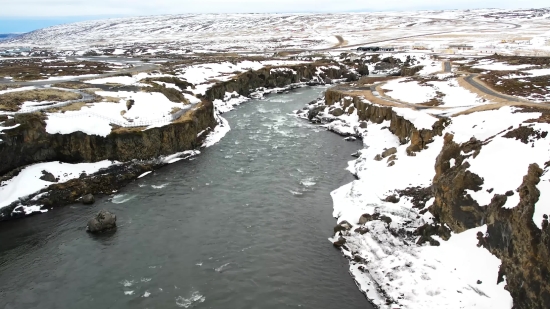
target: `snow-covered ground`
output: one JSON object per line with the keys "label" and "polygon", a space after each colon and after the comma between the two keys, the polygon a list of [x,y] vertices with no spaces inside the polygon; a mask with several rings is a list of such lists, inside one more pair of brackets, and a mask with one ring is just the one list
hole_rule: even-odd
{"label": "snow-covered ground", "polygon": [[[358,159],[349,163],[349,170],[359,179],[332,192],[334,204],[334,215],[340,222],[345,220],[353,225],[346,239],[350,257],[352,251],[368,262],[362,271],[353,262],[350,269],[363,291],[382,308],[512,308],[511,296],[504,289],[505,283],[496,284],[500,261],[485,249],[477,247],[476,232],[484,231],[484,226],[451,237],[447,242],[436,237],[441,243],[441,247],[417,246],[391,234],[388,228],[396,230],[402,227],[408,229],[432,222],[430,214],[420,215],[409,199],[403,198],[397,203],[384,202],[384,198],[396,190],[419,186],[424,187],[430,186],[435,174],[434,163],[443,146],[443,137],[436,137],[429,147],[412,157],[407,155],[408,144],[401,145],[397,137],[388,131],[389,121],[378,124],[370,123],[363,135],[366,148],[362,150]],[[473,135],[480,140],[490,138],[477,157],[469,160],[473,172],[484,178],[483,190],[468,193],[482,206],[487,205],[494,194],[501,194],[519,187],[530,163],[536,163],[543,167],[550,152],[550,147],[544,138],[525,145],[521,141],[502,137],[511,127],[516,128],[526,120],[540,117],[540,113],[513,113],[513,107],[503,107],[496,110],[475,113],[454,118],[445,131],[454,134],[456,143],[467,142]],[[390,217],[393,221],[388,225],[382,221],[372,221],[365,224],[370,232],[363,235],[353,231],[360,226],[359,219],[364,213],[373,214],[377,213]],[[397,149],[395,165],[389,167],[386,160],[378,161],[373,159],[385,150],[393,147]],[[539,227],[543,214],[548,212],[547,202],[548,197],[543,194],[533,220]],[[346,116],[338,120],[353,128],[360,128],[354,117]],[[515,207],[520,200],[517,193],[508,200],[506,207]],[[539,130],[550,131],[550,125],[538,123],[533,126]],[[397,301],[399,306],[383,306],[387,297]],[[386,297],[376,291],[377,286],[384,290]],[[505,174],[499,173],[505,165]],[[493,188],[492,194],[486,191]],[[401,115],[408,119],[408,114]],[[547,181],[542,186],[549,186]]]}
{"label": "snow-covered ground", "polygon": [[[177,103],[169,101],[162,93],[130,92],[123,91],[115,92],[110,92],[98,91],[97,94],[103,96],[117,97],[121,99],[118,103],[106,102],[102,102],[89,104],[76,111],[67,111],[64,113],[48,113],[46,131],[51,134],[68,134],[79,131],[92,135],[106,136],[110,134],[112,129],[111,124],[123,126],[148,126],[162,124],[166,125],[172,121],[173,109],[180,110],[190,108],[183,103]],[[129,109],[127,103],[130,100],[134,100],[133,106]]]}
{"label": "snow-covered ground", "polygon": [[[43,175],[43,171],[51,174],[57,179],[57,183],[62,183],[79,177],[82,173],[91,174],[96,172],[103,168],[106,168],[117,163],[109,161],[102,161],[94,163],[87,163],[71,164],[55,161],[57,162],[51,162],[34,164],[24,168],[18,175],[4,182],[0,183],[0,208],[5,207],[18,200],[29,195],[37,192],[53,184],[52,182],[46,181],[40,179]],[[28,207],[20,205],[14,211],[28,214],[36,212],[43,212],[48,210],[40,210],[40,206],[34,206]]]}
{"label": "snow-covered ground", "polygon": [[436,93],[433,87],[419,85],[419,83],[415,81],[407,81],[404,79],[398,79],[387,82],[381,89],[388,90],[385,94],[394,99],[410,103],[418,104],[427,102],[436,97]]}
{"label": "snow-covered ground", "polygon": [[[0,46],[44,46],[65,50],[66,55],[82,55],[91,51],[102,54],[104,49],[111,55],[151,55],[167,53],[187,55],[197,52],[220,51],[251,51],[260,52],[270,50],[297,49],[317,49],[335,46],[338,42],[334,35],[341,35],[348,45],[364,44],[381,40],[383,45],[387,44],[411,49],[412,47],[449,53],[491,54],[495,52],[510,53],[514,51],[544,53],[550,50],[547,44],[550,11],[545,9],[521,10],[481,9],[476,10],[348,13],[334,14],[201,14],[154,16],[88,21],[51,27],[39,30],[2,42]],[[471,44],[475,50],[463,52],[448,48],[448,44]],[[386,43],[382,41],[397,38],[403,39]]]}

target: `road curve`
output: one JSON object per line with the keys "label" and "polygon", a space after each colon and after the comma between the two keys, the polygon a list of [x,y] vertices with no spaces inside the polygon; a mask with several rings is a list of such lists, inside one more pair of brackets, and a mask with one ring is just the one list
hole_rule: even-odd
{"label": "road curve", "polygon": [[476,80],[477,74],[470,74],[464,78],[465,81],[473,87],[485,94],[499,98],[507,101],[518,102],[523,103],[521,102],[530,103],[535,103],[530,101],[503,94],[495,91],[484,85]]}

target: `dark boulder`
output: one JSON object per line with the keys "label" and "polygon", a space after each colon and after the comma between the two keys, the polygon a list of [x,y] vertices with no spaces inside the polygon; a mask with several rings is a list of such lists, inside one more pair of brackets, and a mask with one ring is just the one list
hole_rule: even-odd
{"label": "dark boulder", "polygon": [[341,247],[346,243],[346,239],[342,237],[338,237],[340,238],[335,242],[332,244],[336,247]]}
{"label": "dark boulder", "polygon": [[101,210],[96,216],[88,221],[87,227],[87,231],[91,233],[100,233],[116,229],[116,215],[113,214],[105,210]]}
{"label": "dark boulder", "polygon": [[352,226],[349,222],[345,221],[343,221],[338,224],[338,225],[334,227],[334,233],[336,233],[342,231],[349,231],[352,227]]}
{"label": "dark boulder", "polygon": [[344,111],[340,108],[335,108],[334,110],[330,111],[330,115],[331,114],[334,116],[338,117],[343,115],[344,113]]}
{"label": "dark boulder", "polygon": [[366,223],[374,220],[372,215],[370,214],[364,214],[360,217],[359,221],[359,225],[360,224],[362,225]]}
{"label": "dark boulder", "polygon": [[382,158],[385,158],[389,156],[393,155],[397,153],[397,149],[394,147],[386,150],[381,154]]}
{"label": "dark boulder", "polygon": [[94,203],[95,203],[95,197],[91,194],[85,194],[81,199],[82,203],[86,205],[90,205]]}
{"label": "dark boulder", "polygon": [[52,182],[56,182],[58,181],[55,176],[51,173],[48,172],[44,170],[42,172],[42,176],[38,179],[44,180],[42,181]]}
{"label": "dark boulder", "polygon": [[390,195],[385,198],[384,201],[392,203],[399,203],[400,199],[396,194],[392,194],[394,195]]}
{"label": "dark boulder", "polygon": [[327,106],[323,105],[321,106],[317,106],[309,110],[308,117],[309,120],[311,120],[316,117],[317,117],[319,113],[323,112],[326,107]]}

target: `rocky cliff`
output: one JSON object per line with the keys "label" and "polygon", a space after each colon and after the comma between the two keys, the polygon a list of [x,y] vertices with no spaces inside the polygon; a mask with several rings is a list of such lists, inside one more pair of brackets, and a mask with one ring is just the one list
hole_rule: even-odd
{"label": "rocky cliff", "polygon": [[13,121],[21,126],[4,132],[0,145],[0,176],[18,167],[40,162],[53,161],[61,161],[69,163],[90,162],[105,160],[129,161],[135,159],[148,159],[196,148],[200,146],[197,136],[201,131],[215,127],[216,123],[213,116],[213,104],[205,99],[197,107],[169,125],[147,130],[143,128],[115,128],[112,133],[105,137],[76,132],[69,134],[47,134],[43,115],[39,113],[17,115]]}
{"label": "rocky cliff", "polygon": [[338,102],[343,102],[344,109],[349,109],[350,105],[356,110],[360,121],[368,121],[379,124],[385,121],[390,121],[389,130],[400,139],[401,144],[411,143],[407,149],[408,155],[414,155],[414,153],[426,148],[428,144],[432,142],[434,137],[442,134],[444,128],[448,121],[444,119],[436,121],[431,130],[424,129],[418,130],[410,121],[399,115],[389,106],[385,106],[373,105],[366,101],[360,96],[351,96],[347,93],[340,90],[336,87],[326,91],[325,96],[325,103],[330,106]]}
{"label": "rocky cliff", "polygon": [[318,64],[301,64],[285,67],[290,70],[281,70],[277,68],[266,67],[259,70],[245,72],[228,81],[220,83],[214,86],[206,92],[205,98],[212,101],[218,99],[223,99],[226,92],[236,92],[244,96],[248,96],[254,90],[260,88],[270,88],[283,87],[301,82],[311,84],[320,84],[331,83],[333,79],[345,79],[349,81],[356,80],[360,77],[359,74],[354,73],[342,66]]}
{"label": "rocky cliff", "polygon": [[[473,137],[469,141],[462,143],[455,142],[453,134],[445,133],[445,129],[453,119],[441,118],[435,122],[431,129],[418,130],[411,122],[395,112],[392,106],[384,106],[371,103],[364,98],[370,88],[357,88],[353,91],[345,87],[335,87],[326,91],[324,100],[309,110],[310,119],[321,121],[326,117],[320,111],[328,111],[332,116],[326,118],[326,121],[336,121],[333,116],[357,113],[360,121],[378,124],[389,120],[388,130],[398,137],[401,145],[407,145],[407,155],[413,156],[427,148],[429,144],[438,138],[443,140],[443,145],[434,163],[435,174],[430,187],[395,188],[396,195],[389,195],[384,201],[394,203],[404,198],[409,198],[422,215],[429,211],[433,216],[435,222],[417,227],[413,234],[418,240],[417,244],[428,243],[433,246],[441,245],[432,235],[437,235],[444,240],[452,239],[451,231],[457,234],[470,230],[480,229],[477,234],[478,246],[485,248],[501,261],[500,271],[494,273],[494,283],[506,281],[506,287],[513,299],[515,309],[550,308],[550,242],[548,214],[536,219],[543,221],[540,229],[533,221],[535,205],[539,200],[540,192],[537,186],[544,171],[538,164],[531,164],[526,172],[521,185],[514,191],[509,191],[504,194],[495,194],[488,205],[480,205],[469,193],[484,190],[493,194],[493,188],[483,188],[485,175],[478,175],[470,170],[470,163],[476,160],[485,146],[492,142],[495,136],[490,137],[486,140],[479,140]],[[520,127],[509,132],[503,131],[503,138],[515,138],[526,144],[546,137],[547,132],[539,132],[529,127]],[[503,207],[511,196],[519,195],[519,205]],[[433,205],[425,209],[426,199],[434,198]],[[330,105],[338,105],[339,113],[331,112]],[[486,232],[481,232],[484,225],[488,226]],[[416,204],[415,199],[424,201]],[[344,240],[355,241],[352,237]],[[544,168],[548,168],[549,161]],[[367,159],[363,157],[358,161]]]}
{"label": "rocky cliff", "polygon": [[[473,138],[469,141],[460,145],[454,142],[452,135],[446,135],[444,145],[435,165],[436,175],[433,181],[434,205],[428,209],[440,222],[448,225],[456,233],[487,224],[487,233],[478,233],[479,246],[483,246],[500,259],[502,263],[498,276],[499,283],[506,278],[506,288],[514,298],[514,309],[537,309],[550,308],[550,238],[547,218],[545,216],[541,231],[533,221],[535,206],[539,199],[540,193],[538,186],[543,170],[536,164],[530,165],[522,183],[515,192],[511,191],[504,195],[495,194],[489,205],[480,205],[468,195],[466,190],[479,190],[484,181],[481,177],[468,171],[469,164],[466,159],[477,156],[484,144]],[[520,197],[520,203],[512,209],[503,208],[509,196],[518,193]],[[456,163],[451,167],[449,163],[452,158]]]}

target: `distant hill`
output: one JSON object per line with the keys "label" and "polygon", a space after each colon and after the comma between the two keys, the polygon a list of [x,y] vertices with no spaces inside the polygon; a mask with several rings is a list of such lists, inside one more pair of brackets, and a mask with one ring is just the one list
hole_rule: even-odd
{"label": "distant hill", "polygon": [[15,37],[19,35],[20,34],[10,34],[12,33],[4,34],[0,33],[0,40],[3,40]]}

